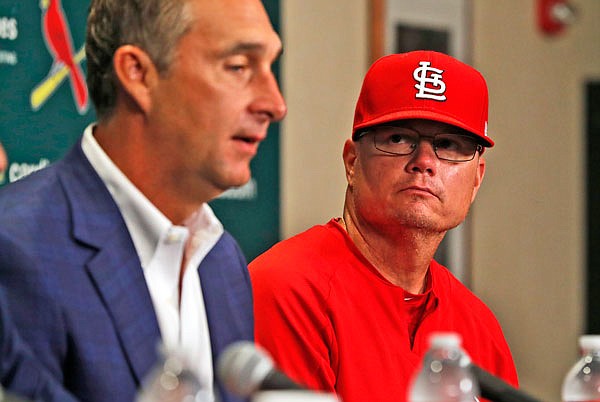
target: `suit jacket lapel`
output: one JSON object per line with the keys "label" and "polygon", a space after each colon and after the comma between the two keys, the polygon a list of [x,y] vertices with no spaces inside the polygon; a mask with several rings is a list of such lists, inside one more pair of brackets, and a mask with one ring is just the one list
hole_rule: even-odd
{"label": "suit jacket lapel", "polygon": [[241,260],[241,254],[234,246],[233,240],[226,231],[214,247],[208,254],[199,266],[199,273],[211,338],[211,342],[214,358],[231,342],[242,339],[251,339],[253,332],[252,303],[249,278],[246,271],[242,273],[241,269],[245,269],[245,261]]}
{"label": "suit jacket lapel", "polygon": [[141,382],[152,366],[157,360],[160,332],[149,292],[147,288],[141,265],[130,236],[119,210],[105,186],[91,166],[78,144],[64,160],[72,169],[65,171],[61,178],[64,188],[71,203],[73,223],[73,234],[76,239],[98,250],[97,254],[87,265],[88,272],[111,316],[125,355],[131,367],[137,382]]}
{"label": "suit jacket lapel", "polygon": [[[253,309],[250,282],[245,262],[239,249],[231,236],[226,231],[199,266],[199,273],[209,328],[212,352],[213,366],[215,366],[221,353],[226,346],[237,340],[253,340]],[[217,378],[216,385],[222,401],[227,402],[239,402],[243,400],[225,391],[223,384]]]}

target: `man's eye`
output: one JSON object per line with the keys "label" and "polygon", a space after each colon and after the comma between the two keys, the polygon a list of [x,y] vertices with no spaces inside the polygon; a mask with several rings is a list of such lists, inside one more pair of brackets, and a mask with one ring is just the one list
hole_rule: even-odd
{"label": "man's eye", "polygon": [[245,55],[235,55],[227,58],[224,62],[225,69],[228,71],[237,73],[238,72],[243,72],[250,67],[250,58]]}
{"label": "man's eye", "polygon": [[439,149],[444,149],[453,150],[460,149],[460,145],[458,142],[450,140],[451,139],[441,139],[437,141],[436,146]]}
{"label": "man's eye", "polygon": [[398,144],[407,142],[407,137],[402,134],[392,134],[388,137],[388,141],[387,142],[391,144]]}
{"label": "man's eye", "polygon": [[241,72],[245,70],[248,66],[244,64],[231,64],[226,66],[227,69],[234,72]]}

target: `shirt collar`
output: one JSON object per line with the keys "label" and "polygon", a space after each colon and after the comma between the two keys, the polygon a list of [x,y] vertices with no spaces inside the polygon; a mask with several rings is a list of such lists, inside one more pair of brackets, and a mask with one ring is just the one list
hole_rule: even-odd
{"label": "shirt collar", "polygon": [[[85,129],[82,141],[82,149],[91,164],[107,187],[119,209],[129,231],[140,260],[142,267],[147,267],[152,259],[161,238],[167,238],[174,226],[170,220],[144,196],[144,195],[113,162],[100,146],[93,135],[94,123]],[[203,232],[210,233],[213,245],[223,232],[223,227],[207,204],[203,204],[200,209],[186,220],[185,224],[194,238],[200,237],[196,234]],[[192,242],[190,251],[194,253],[198,246]]]}

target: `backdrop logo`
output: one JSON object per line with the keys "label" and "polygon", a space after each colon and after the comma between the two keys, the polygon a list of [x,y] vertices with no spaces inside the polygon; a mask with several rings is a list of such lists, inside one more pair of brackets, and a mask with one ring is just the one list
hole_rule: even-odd
{"label": "backdrop logo", "polygon": [[67,77],[69,78],[73,99],[80,115],[87,111],[89,103],[88,91],[80,64],[85,57],[85,51],[83,45],[76,54],[74,54],[71,34],[67,20],[60,0],[40,0],[40,7],[42,11],[42,31],[46,46],[53,59],[53,63],[48,74],[32,91],[30,97],[30,103],[33,110],[37,111],[55,92]]}

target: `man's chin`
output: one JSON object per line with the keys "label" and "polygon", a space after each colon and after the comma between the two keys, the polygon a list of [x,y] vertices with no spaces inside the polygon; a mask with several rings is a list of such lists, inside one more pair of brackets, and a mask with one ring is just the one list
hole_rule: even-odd
{"label": "man's chin", "polygon": [[240,175],[234,177],[230,177],[223,181],[219,187],[219,189],[223,192],[239,189],[243,187],[249,183],[251,179],[251,175],[249,171],[248,174]]}
{"label": "man's chin", "polygon": [[242,187],[247,184],[250,180],[251,179],[251,175],[249,171],[248,174],[238,178],[232,180],[231,188],[238,188]]}

